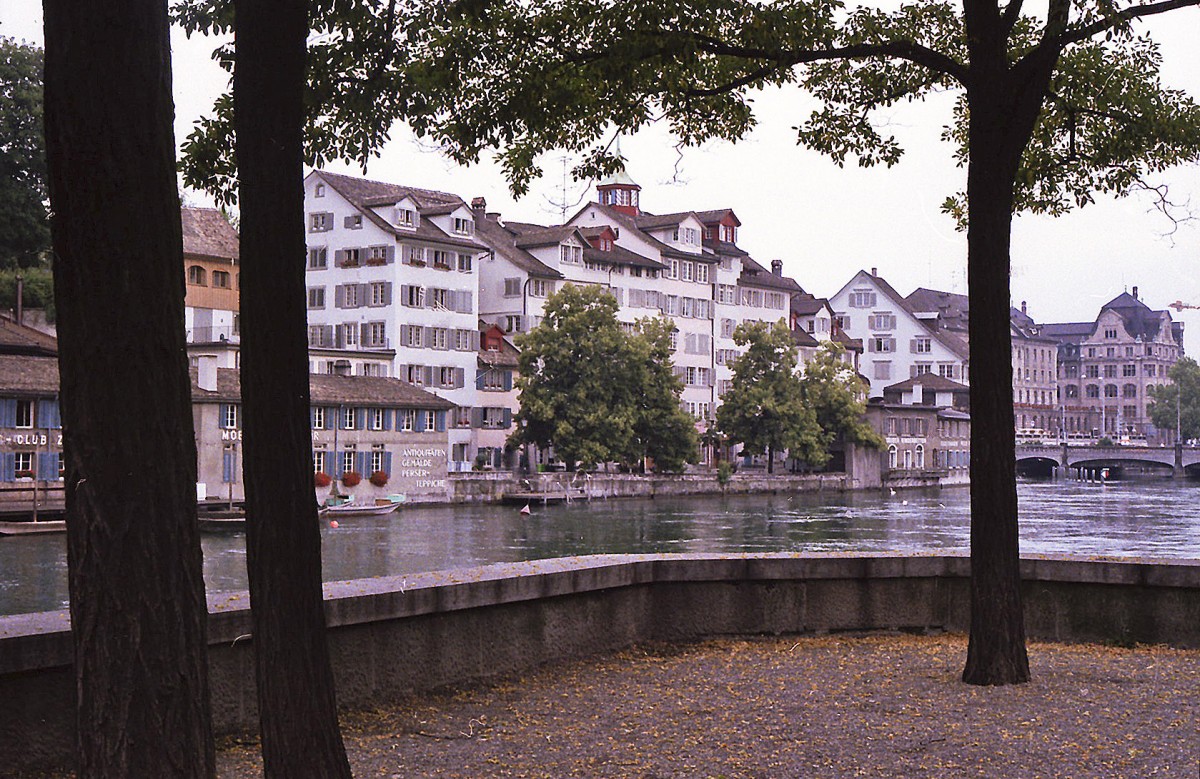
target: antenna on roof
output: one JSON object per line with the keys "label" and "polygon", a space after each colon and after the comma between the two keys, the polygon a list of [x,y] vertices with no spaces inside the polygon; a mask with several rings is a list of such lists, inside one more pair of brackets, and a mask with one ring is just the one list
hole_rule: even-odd
{"label": "antenna on roof", "polygon": [[562,166],[560,197],[556,199],[549,197],[545,198],[547,203],[559,212],[560,223],[565,223],[568,211],[580,205],[584,200],[590,188],[590,182],[585,182],[584,186],[577,197],[572,201],[570,197],[568,178],[568,164],[569,156],[565,154],[559,158]]}

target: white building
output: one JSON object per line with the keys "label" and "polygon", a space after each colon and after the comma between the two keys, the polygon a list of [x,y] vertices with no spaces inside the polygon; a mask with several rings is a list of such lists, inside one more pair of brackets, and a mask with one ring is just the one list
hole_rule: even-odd
{"label": "white building", "polygon": [[[474,404],[478,348],[478,264],[487,249],[474,239],[475,225],[472,209],[456,195],[315,171],[305,179],[309,345],[313,350],[340,349],[349,353],[341,358],[365,373],[391,375],[446,399],[459,407],[449,427],[450,469],[469,469],[474,453],[470,408]],[[389,350],[395,353],[390,369],[381,360],[354,360],[354,352],[379,352]]]}
{"label": "white building", "polygon": [[901,380],[932,374],[965,384],[969,383],[969,350],[965,340],[952,332],[931,328],[898,292],[872,269],[871,274],[861,270],[829,300],[835,319],[834,324],[852,338],[862,340],[864,347],[861,371],[871,383],[870,396],[882,396],[884,388]]}

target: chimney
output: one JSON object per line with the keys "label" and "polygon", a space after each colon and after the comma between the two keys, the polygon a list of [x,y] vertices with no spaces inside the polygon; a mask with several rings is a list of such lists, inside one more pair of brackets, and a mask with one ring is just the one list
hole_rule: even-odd
{"label": "chimney", "polygon": [[877,267],[873,267],[872,266],[870,275],[873,277],[877,277],[878,275]]}
{"label": "chimney", "polygon": [[775,259],[771,261],[771,268],[773,275],[778,277],[782,277],[783,265],[783,261],[779,259]]}
{"label": "chimney", "polygon": [[1139,299],[1138,296],[1138,285],[1137,287],[1136,285],[1132,287],[1132,296],[1135,300]]}
{"label": "chimney", "polygon": [[197,380],[197,384],[200,389],[205,391],[214,392],[217,390],[217,357],[214,355],[201,355],[198,357]]}
{"label": "chimney", "polygon": [[486,199],[480,195],[472,199],[470,205],[477,219],[486,211]]}
{"label": "chimney", "polygon": [[1022,301],[1020,306],[1020,310],[1022,314],[1027,316],[1027,301]]}

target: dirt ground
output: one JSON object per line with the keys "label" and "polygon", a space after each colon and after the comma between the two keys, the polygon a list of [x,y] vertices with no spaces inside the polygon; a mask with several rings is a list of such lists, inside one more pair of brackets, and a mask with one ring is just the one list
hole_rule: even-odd
{"label": "dirt ground", "polygon": [[[515,777],[750,778],[895,777],[1063,779],[1164,777],[1190,779],[1200,778],[1200,651],[1031,643],[1032,683],[1002,688],[969,687],[958,680],[967,647],[964,636],[842,635],[820,637],[723,640],[691,645],[645,646],[615,655],[546,667],[521,677],[399,701],[393,706],[342,717],[347,746],[356,777],[414,778],[419,777]],[[220,744],[220,777],[261,777],[256,742],[228,738]]]}

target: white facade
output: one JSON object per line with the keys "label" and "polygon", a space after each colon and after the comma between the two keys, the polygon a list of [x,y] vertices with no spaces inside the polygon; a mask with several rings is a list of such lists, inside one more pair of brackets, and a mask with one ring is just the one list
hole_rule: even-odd
{"label": "white facade", "polygon": [[965,384],[969,381],[969,358],[965,344],[946,334],[933,331],[917,318],[891,286],[877,275],[860,270],[845,286],[828,299],[838,325],[852,338],[862,339],[864,348],[860,370],[870,381],[870,397],[882,396],[884,387],[906,379],[930,373]]}
{"label": "white facade", "polygon": [[478,265],[485,248],[474,241],[474,216],[468,206],[454,196],[363,181],[316,171],[305,182],[309,340],[310,349],[341,348],[351,353],[389,350],[395,354],[390,367],[368,359],[354,361],[363,372],[380,370],[446,399],[460,407],[449,424],[450,469],[468,468],[474,455],[469,409],[474,403],[478,346]]}

